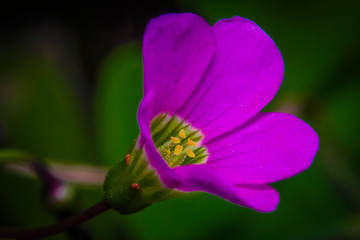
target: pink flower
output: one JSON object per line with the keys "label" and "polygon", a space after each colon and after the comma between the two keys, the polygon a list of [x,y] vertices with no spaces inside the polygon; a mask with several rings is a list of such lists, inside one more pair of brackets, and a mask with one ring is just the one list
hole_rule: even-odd
{"label": "pink flower", "polygon": [[293,176],[305,170],[310,166],[318,148],[318,137],[311,127],[297,117],[283,113],[265,113],[259,112],[275,95],[279,88],[284,74],[284,65],[280,52],[270,37],[252,21],[237,16],[230,19],[221,20],[213,26],[209,26],[201,17],[191,13],[167,14],[154,19],[148,24],[143,42],[144,86],[144,97],[138,109],[138,120],[141,131],[139,146],[144,148],[149,161],[167,187],[183,191],[203,191],[216,195],[236,204],[263,212],[274,211],[279,201],[279,193],[269,184]]}

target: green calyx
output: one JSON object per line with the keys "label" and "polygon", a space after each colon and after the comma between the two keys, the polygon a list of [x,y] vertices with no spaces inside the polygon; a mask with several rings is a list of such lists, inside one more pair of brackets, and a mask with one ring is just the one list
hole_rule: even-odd
{"label": "green calyx", "polygon": [[115,166],[109,170],[104,183],[104,200],[110,207],[122,214],[130,214],[139,211],[153,203],[165,200],[180,194],[181,193],[173,189],[169,189],[163,184],[155,170],[151,167],[143,148],[139,149],[136,142],[130,149],[123,160],[121,161]]}
{"label": "green calyx", "polygon": [[[122,214],[128,214],[136,212],[156,202],[162,201],[181,194],[179,191],[167,188],[162,182],[157,173],[150,164],[143,147],[139,148],[137,141],[129,150],[124,159],[115,166],[109,170],[104,183],[104,200],[109,206]],[[176,115],[170,117],[166,112],[155,117],[151,122],[150,129],[153,141],[155,146],[166,163],[172,168],[189,164],[200,164],[206,162],[208,154],[207,148],[201,142],[204,137],[200,130],[193,127],[185,121]]]}

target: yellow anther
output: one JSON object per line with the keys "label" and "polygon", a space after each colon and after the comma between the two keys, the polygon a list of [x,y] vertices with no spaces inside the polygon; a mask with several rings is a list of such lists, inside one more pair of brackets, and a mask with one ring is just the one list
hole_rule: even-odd
{"label": "yellow anther", "polygon": [[193,141],[190,139],[188,139],[187,144],[191,146],[196,146],[197,143]]}
{"label": "yellow anther", "polygon": [[189,157],[194,158],[195,156],[194,151],[193,153],[192,149],[188,148],[186,149],[186,153]]}
{"label": "yellow anther", "polygon": [[176,145],[174,152],[175,155],[178,155],[182,152],[183,148],[181,145]]}
{"label": "yellow anther", "polygon": [[186,134],[184,130],[182,128],[179,132],[179,136],[183,138],[186,138]]}
{"label": "yellow anther", "polygon": [[180,143],[180,139],[176,137],[171,137],[171,142],[176,143],[174,144]]}

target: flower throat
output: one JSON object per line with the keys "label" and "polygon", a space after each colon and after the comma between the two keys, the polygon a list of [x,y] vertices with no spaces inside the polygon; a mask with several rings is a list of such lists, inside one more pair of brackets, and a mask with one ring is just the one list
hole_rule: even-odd
{"label": "flower throat", "polygon": [[204,137],[200,130],[192,127],[191,125],[175,115],[170,116],[166,113],[163,113],[154,118],[151,123],[150,128],[153,142],[163,158],[171,168],[178,166],[190,164],[200,164],[206,162],[208,154],[207,149],[201,142]]}

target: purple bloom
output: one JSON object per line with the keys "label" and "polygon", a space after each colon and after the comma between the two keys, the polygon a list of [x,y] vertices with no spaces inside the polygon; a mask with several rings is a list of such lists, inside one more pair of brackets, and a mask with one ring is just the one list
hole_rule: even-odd
{"label": "purple bloom", "polygon": [[138,120],[141,132],[139,144],[144,147],[151,166],[155,169],[166,186],[183,191],[203,191],[216,195],[236,204],[263,212],[274,211],[279,201],[279,194],[268,184],[288,178],[305,170],[310,166],[318,148],[318,137],[311,127],[301,120],[291,115],[283,113],[265,113],[259,112],[275,95],[279,88],[284,74],[284,65],[280,52],[270,37],[252,21],[239,17],[220,21],[211,27],[199,16],[189,13],[167,14],[151,20],[146,29],[143,46],[144,82],[144,97],[138,109]]}

